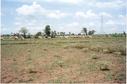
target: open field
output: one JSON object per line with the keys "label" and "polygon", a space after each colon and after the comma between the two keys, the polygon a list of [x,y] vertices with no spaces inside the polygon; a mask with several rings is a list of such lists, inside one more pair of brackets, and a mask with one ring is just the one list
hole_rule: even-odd
{"label": "open field", "polygon": [[2,75],[1,81],[4,83],[14,82],[18,83],[19,82],[40,83],[42,82],[51,83],[63,83],[61,82],[68,83],[120,83],[125,83],[126,77],[125,67],[126,61],[126,46],[125,37],[108,37],[110,38],[102,37],[96,37],[92,38],[73,38],[67,39],[63,38],[43,39],[36,39],[16,40],[2,40],[1,43],[1,61],[2,71],[1,75]]}

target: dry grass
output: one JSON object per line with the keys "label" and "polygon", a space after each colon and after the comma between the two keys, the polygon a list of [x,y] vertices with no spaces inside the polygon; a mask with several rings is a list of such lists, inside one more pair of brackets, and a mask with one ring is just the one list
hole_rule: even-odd
{"label": "dry grass", "polygon": [[15,41],[11,40],[11,41],[7,40],[3,40],[2,43],[1,49],[2,49],[1,53],[2,57],[1,64],[2,62],[2,83],[19,83],[23,82],[28,83],[85,83],[105,83],[103,82],[110,83],[125,83],[125,50],[125,38],[98,38],[86,39],[82,38],[68,39],[60,39],[54,38],[56,39],[40,39],[32,40],[26,39],[28,40],[20,41],[21,40]]}

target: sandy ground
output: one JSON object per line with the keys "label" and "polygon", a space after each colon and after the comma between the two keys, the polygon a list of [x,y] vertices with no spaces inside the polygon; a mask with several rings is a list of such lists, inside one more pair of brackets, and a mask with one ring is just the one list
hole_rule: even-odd
{"label": "sandy ground", "polygon": [[[68,40],[64,39],[59,41],[53,40],[47,40],[39,41],[41,40],[32,41],[34,43],[29,43],[30,41],[3,41],[3,45],[1,47],[1,62],[2,70],[1,68],[2,74],[1,72],[2,80],[1,78],[2,83],[17,83],[21,82],[30,83],[125,83],[125,55],[121,55],[120,52],[106,52],[106,49],[102,49],[102,52],[101,50],[104,46],[101,46],[107,42],[103,40],[95,40],[95,42],[93,43],[99,44],[103,44],[99,47],[95,46],[90,46],[92,42],[88,39],[82,40],[78,39],[74,40]],[[114,40],[112,41],[108,44],[106,45],[112,45],[116,46],[118,45],[122,45],[125,43],[124,40],[120,40],[114,44]],[[105,70],[101,69],[101,67],[107,68]],[[80,47],[79,44],[83,44]],[[99,48],[100,50],[97,49]]]}

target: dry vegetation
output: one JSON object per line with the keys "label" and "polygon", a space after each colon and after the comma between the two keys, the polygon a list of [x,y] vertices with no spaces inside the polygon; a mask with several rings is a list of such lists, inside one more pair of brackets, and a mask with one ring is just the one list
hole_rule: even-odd
{"label": "dry vegetation", "polygon": [[100,38],[101,37],[95,37],[91,39],[89,38],[80,38],[60,39],[56,38],[50,39],[29,39],[21,41],[19,40],[3,40],[1,44],[1,48],[2,68],[2,79],[1,79],[3,83],[16,82],[16,83],[20,82],[39,83],[43,82],[50,83],[63,83],[61,82],[68,83],[125,83],[126,78],[125,71],[125,66],[126,62],[125,57],[126,59],[125,37],[112,37],[108,38],[104,37]]}

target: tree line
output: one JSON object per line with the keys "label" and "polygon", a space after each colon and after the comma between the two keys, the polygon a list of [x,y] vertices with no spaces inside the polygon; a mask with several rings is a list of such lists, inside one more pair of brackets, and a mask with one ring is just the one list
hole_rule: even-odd
{"label": "tree line", "polygon": [[[44,29],[45,30],[41,32],[41,31],[36,33],[34,36],[36,38],[38,38],[40,36],[44,36],[46,38],[50,38],[48,37],[53,38],[55,38],[57,36],[62,36],[69,35],[67,36],[76,35],[75,33],[70,32],[67,34],[64,32],[60,32],[54,31],[52,30],[50,25],[46,25]],[[21,36],[25,38],[30,38],[34,35],[30,35],[32,34],[28,33],[28,29],[25,27],[21,27],[21,30],[20,28],[19,33],[14,33],[11,35],[19,37]],[[84,27],[85,28],[82,28],[81,32],[77,34],[80,35],[84,35],[85,36],[90,35],[94,35],[96,31],[94,30],[89,30],[88,32],[88,29]],[[126,36],[126,32],[122,32],[124,33],[119,33],[107,34],[104,35],[108,36],[109,35],[115,37]]]}
{"label": "tree line", "polygon": [[[44,36],[46,38],[51,37],[52,38],[56,38],[54,37],[59,36],[72,35],[76,35],[73,33],[69,32],[69,34],[65,34],[65,32],[59,32],[53,31],[51,30],[51,26],[50,25],[46,25],[44,30],[42,33],[41,31],[36,33],[35,36],[35,38],[38,38],[38,36]],[[82,32],[82,34],[87,36],[88,35],[93,35],[95,32],[95,30],[92,30],[88,31],[87,28],[82,28],[81,33],[78,33],[78,35],[81,35]],[[28,34],[27,36],[28,30],[26,27],[23,27],[18,31],[23,34],[21,35],[25,38],[29,36]]]}

